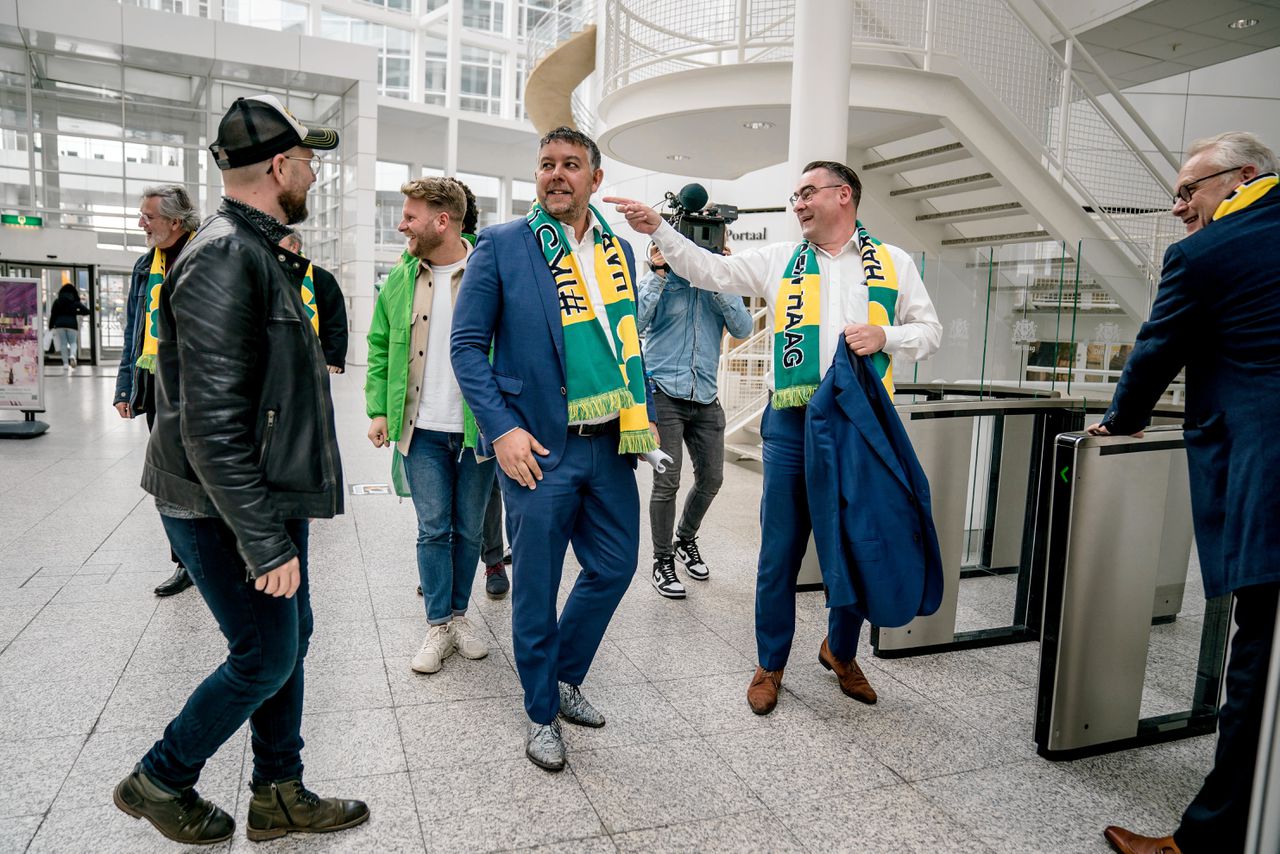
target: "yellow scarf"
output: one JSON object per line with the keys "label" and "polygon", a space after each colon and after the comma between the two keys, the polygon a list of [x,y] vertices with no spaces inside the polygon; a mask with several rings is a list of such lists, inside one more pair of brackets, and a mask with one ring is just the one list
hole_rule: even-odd
{"label": "yellow scarf", "polygon": [[165,278],[166,266],[164,251],[157,247],[153,249],[153,258],[147,280],[147,312],[144,321],[144,338],[142,351],[136,362],[136,366],[154,373],[158,349],[157,322],[161,288]]}
{"label": "yellow scarf", "polygon": [[1265,195],[1280,182],[1280,177],[1275,173],[1263,173],[1250,180],[1239,185],[1227,198],[1222,201],[1215,211],[1213,219],[1215,221],[1247,207]]}

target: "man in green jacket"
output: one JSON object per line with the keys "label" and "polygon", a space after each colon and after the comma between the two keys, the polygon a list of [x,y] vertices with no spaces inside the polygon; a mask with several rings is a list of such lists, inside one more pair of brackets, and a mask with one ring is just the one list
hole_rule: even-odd
{"label": "man in green jacket", "polygon": [[466,187],[456,179],[431,177],[412,180],[400,188],[406,198],[399,230],[408,240],[405,254],[386,280],[376,302],[368,336],[367,413],[371,420],[368,436],[376,448],[392,444],[403,458],[403,469],[418,519],[417,559],[428,624],[427,636],[410,665],[418,673],[435,673],[454,650],[470,660],[486,657],[489,643],[465,617],[479,557],[484,513],[495,474],[495,461],[476,457],[477,429],[453,375],[449,354],[452,308],[472,246],[461,235],[466,206]]}

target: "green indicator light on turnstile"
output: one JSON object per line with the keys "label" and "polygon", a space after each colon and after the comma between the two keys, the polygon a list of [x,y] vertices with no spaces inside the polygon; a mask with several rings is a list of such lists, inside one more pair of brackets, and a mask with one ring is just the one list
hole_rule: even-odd
{"label": "green indicator light on turnstile", "polygon": [[1060,472],[1060,476],[1064,483],[1068,482],[1067,474],[1069,470],[1069,466],[1064,466]]}

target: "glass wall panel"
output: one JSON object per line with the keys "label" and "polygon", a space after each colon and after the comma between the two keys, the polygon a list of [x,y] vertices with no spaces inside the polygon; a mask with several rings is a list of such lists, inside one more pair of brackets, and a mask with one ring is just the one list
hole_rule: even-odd
{"label": "glass wall panel", "polygon": [[223,19],[228,22],[299,34],[308,34],[308,8],[306,4],[287,0],[223,0]]}
{"label": "glass wall panel", "polygon": [[459,90],[461,110],[497,115],[501,113],[502,79],[505,56],[500,52],[464,45],[461,50],[460,81]]}
{"label": "glass wall panel", "polygon": [[495,177],[476,174],[459,172],[457,177],[470,188],[475,196],[479,213],[478,230],[482,230],[489,225],[505,221],[505,217],[499,217],[497,205],[500,187],[500,179]]}
{"label": "glass wall panel", "polygon": [[424,102],[442,106],[446,105],[447,89],[447,43],[445,39],[438,36],[427,34],[422,39],[425,54],[424,61],[425,84],[424,89]]}
{"label": "glass wall panel", "polygon": [[400,247],[405,240],[396,229],[401,219],[404,198],[399,189],[410,179],[410,166],[406,164],[384,161],[378,161],[376,165],[376,191],[375,240],[379,245]]}
{"label": "glass wall panel", "polygon": [[378,81],[380,94],[391,97],[408,99],[410,89],[410,54],[413,38],[412,31],[339,14],[324,8],[321,18],[321,37],[373,46],[379,49]]}
{"label": "glass wall panel", "polygon": [[521,217],[526,215],[536,200],[536,187],[533,182],[520,180],[512,180],[512,208],[511,213],[513,217]]}
{"label": "glass wall panel", "polygon": [[499,33],[503,32],[505,1],[501,0],[463,0],[463,26],[467,28],[489,32]]}

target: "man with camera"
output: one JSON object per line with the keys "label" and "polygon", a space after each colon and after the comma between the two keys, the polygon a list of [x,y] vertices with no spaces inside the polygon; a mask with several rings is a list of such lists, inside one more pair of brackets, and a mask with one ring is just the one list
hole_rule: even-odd
{"label": "man with camera", "polygon": [[[649,245],[649,271],[641,277],[638,288],[637,326],[644,339],[644,358],[656,389],[654,396],[661,447],[673,458],[663,472],[655,472],[650,502],[650,515],[654,552],[651,582],[660,595],[673,599],[685,598],[686,590],[676,574],[674,562],[678,557],[691,580],[706,580],[710,575],[696,542],[700,524],[723,481],[725,414],[716,397],[718,360],[725,329],[736,338],[746,338],[752,331],[752,317],[739,297],[697,289],[670,268],[656,244]],[[683,446],[687,446],[694,473],[694,487],[687,496],[678,529],[675,525],[675,507],[682,466]]]}
{"label": "man with camera", "polygon": [[[853,169],[835,161],[815,161],[807,165],[790,200],[804,239],[798,243],[779,243],[725,257],[708,252],[678,234],[655,210],[638,201],[609,197],[634,230],[651,236],[667,260],[698,288],[764,298],[776,325],[772,401],[762,420],[764,472],[755,620],[759,664],[746,693],[754,713],[767,714],[774,709],[795,630],[795,584],[812,527],[805,484],[804,435],[806,406],[842,341],[857,355],[872,355],[887,389],[892,390],[892,358],[916,361],[937,351],[942,328],[916,267],[906,252],[875,240],[856,219],[862,184]],[[820,664],[834,672],[844,695],[869,704],[878,699],[855,659],[863,617],[850,607],[829,608],[828,635],[818,652]]]}

